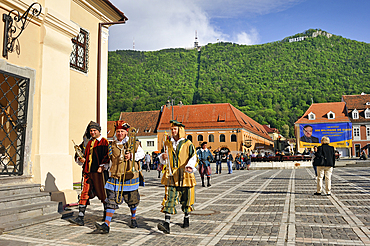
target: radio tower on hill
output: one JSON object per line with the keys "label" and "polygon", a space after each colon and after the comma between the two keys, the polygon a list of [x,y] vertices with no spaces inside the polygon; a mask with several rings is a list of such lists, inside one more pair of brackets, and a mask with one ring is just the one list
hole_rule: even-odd
{"label": "radio tower on hill", "polygon": [[195,37],[194,48],[198,50],[199,51],[200,51],[200,47],[198,42],[197,31],[196,29],[195,33]]}
{"label": "radio tower on hill", "polygon": [[133,38],[133,50],[135,50],[135,40]]}
{"label": "radio tower on hill", "polygon": [[194,48],[198,48],[198,42],[197,33],[197,29],[195,32],[195,37]]}

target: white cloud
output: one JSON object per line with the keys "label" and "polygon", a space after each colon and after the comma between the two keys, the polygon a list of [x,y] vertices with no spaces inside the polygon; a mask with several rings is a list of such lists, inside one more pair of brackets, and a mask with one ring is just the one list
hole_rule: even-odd
{"label": "white cloud", "polygon": [[157,50],[166,48],[183,47],[193,47],[195,38],[196,29],[198,33],[198,40],[201,45],[210,42],[216,42],[217,39],[226,39],[227,35],[223,34],[214,27],[210,25],[210,20],[206,13],[194,4],[185,0],[176,1],[168,0],[160,0],[156,1],[148,0],[122,1],[114,0],[113,2],[118,8],[122,10],[129,19],[125,25],[118,25],[110,28],[109,46],[110,50],[123,49],[132,49],[133,45],[133,39],[135,39],[135,48],[138,50]]}
{"label": "white cloud", "polygon": [[259,35],[256,29],[252,28],[249,33],[243,32],[240,33],[236,35],[236,43],[241,44],[250,45],[255,44],[259,42]]}
{"label": "white cloud", "polygon": [[[235,0],[231,1],[221,0],[129,0],[109,0],[116,6],[125,13],[129,20],[124,24],[110,27],[109,46],[109,50],[126,49],[133,49],[133,40],[135,40],[135,50],[158,50],[166,48],[189,47],[193,47],[196,29],[198,34],[198,40],[200,45],[217,42],[217,40],[245,44],[256,44],[259,39],[258,31],[252,28],[249,32],[242,30],[220,30],[218,27],[211,24],[211,18],[236,18],[242,15],[245,17],[248,13],[257,14],[263,14],[275,11],[280,11],[302,0]],[[230,33],[241,32],[238,34],[232,34]]]}
{"label": "white cloud", "polygon": [[307,0],[235,0],[231,1],[223,0],[192,0],[195,2],[205,11],[215,18],[233,18],[238,17],[244,15],[252,15],[257,14],[261,15],[276,12],[282,11],[291,7],[294,5]]}

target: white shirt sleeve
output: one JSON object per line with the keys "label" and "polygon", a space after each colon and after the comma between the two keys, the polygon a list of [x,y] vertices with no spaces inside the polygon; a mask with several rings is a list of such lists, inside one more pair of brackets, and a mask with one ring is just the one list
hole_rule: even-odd
{"label": "white shirt sleeve", "polygon": [[160,163],[164,165],[165,163],[166,165],[166,159],[163,158],[163,153],[159,155],[158,156]]}
{"label": "white shirt sleeve", "polygon": [[144,158],[145,157],[145,153],[141,146],[139,146],[135,154],[135,161],[138,161]]}
{"label": "white shirt sleeve", "polygon": [[184,167],[190,167],[192,168],[192,172],[189,173],[193,173],[197,170],[195,166],[197,161],[197,156],[196,154],[191,158],[189,159],[188,164]]}

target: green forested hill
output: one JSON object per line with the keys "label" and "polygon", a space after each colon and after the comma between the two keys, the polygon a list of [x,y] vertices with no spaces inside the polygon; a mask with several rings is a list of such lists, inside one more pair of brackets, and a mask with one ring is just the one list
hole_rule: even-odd
{"label": "green forested hill", "polygon": [[[343,94],[351,94],[370,93],[370,44],[347,39],[334,35],[329,38],[325,36],[310,37],[300,42],[287,42],[288,37],[281,41],[259,45],[253,45],[249,46],[230,43],[222,43],[210,44],[202,47],[200,53],[196,50],[170,49],[152,52],[128,51],[109,52],[108,77],[108,120],[117,120],[120,112],[158,110],[167,100],[168,96],[181,98],[184,104],[230,103],[261,124],[268,124],[283,131],[283,126],[288,125],[290,129],[289,135],[293,135],[293,124],[307,109],[312,101],[316,103],[340,101]],[[309,30],[304,33],[291,36],[298,37],[308,35],[317,30]]]}

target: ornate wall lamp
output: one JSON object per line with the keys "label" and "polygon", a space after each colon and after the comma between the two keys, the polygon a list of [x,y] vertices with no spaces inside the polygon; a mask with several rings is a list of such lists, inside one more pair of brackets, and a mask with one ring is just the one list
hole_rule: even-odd
{"label": "ornate wall lamp", "polygon": [[[21,17],[20,13],[16,10],[12,10],[7,14],[3,14],[4,28],[3,51],[3,57],[7,57],[8,53],[13,51],[15,42],[27,26],[30,21],[33,17],[38,17],[42,10],[42,6],[38,3],[33,3],[26,11]],[[14,18],[10,15],[15,14]]]}

